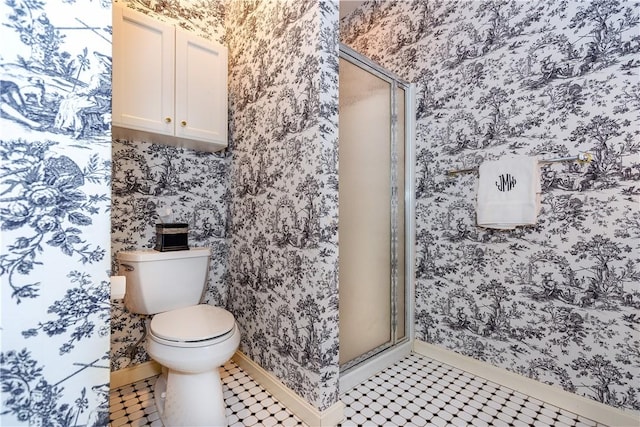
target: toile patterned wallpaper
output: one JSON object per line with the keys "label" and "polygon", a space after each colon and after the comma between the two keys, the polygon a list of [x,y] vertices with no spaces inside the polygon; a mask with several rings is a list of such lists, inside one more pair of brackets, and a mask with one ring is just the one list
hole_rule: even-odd
{"label": "toile patterned wallpaper", "polygon": [[[640,147],[640,4],[635,1],[459,1],[439,0],[389,2],[372,0],[341,23],[341,41],[417,85],[417,243],[416,338],[562,388],[618,408],[640,411],[640,338],[638,332],[640,325],[640,166],[638,154]],[[472,166],[511,153],[550,158],[574,155],[580,151],[591,151],[597,160],[588,165],[567,163],[544,166],[542,208],[538,225],[507,232],[476,228],[474,203],[477,175],[445,176],[446,170]]]}
{"label": "toile patterned wallpaper", "polygon": [[338,10],[336,1],[301,0],[296,2],[278,1],[230,2],[227,12],[227,40],[230,51],[230,95],[233,156],[231,169],[229,287],[228,302],[242,330],[241,350],[319,410],[324,410],[338,401],[337,218],[337,34]]}
{"label": "toile patterned wallpaper", "polygon": [[124,4],[130,8],[160,21],[177,26],[198,36],[219,43],[223,43],[225,29],[224,25],[225,15],[225,0],[200,0],[196,2],[185,0],[181,1],[161,2],[153,0],[113,0],[116,2]]}
{"label": "toile patterned wallpaper", "polygon": [[[169,207],[191,226],[190,242],[215,248],[206,302],[228,306],[244,331],[241,349],[321,411],[337,401],[337,10],[336,2],[278,1],[208,2],[205,14],[195,5],[130,1],[129,6],[170,21],[230,46],[230,151],[223,154],[208,154],[136,141],[113,141],[113,173],[110,134],[110,2],[51,2],[2,4],[1,47],[0,148],[0,277],[2,281],[2,424],[106,425],[109,368],[120,369],[147,359],[138,342],[145,319],[123,314],[121,306],[109,304],[109,217],[113,215],[111,256],[120,249],[153,245],[157,208]],[[343,41],[418,85],[418,266],[416,326],[418,338],[621,408],[637,410],[639,273],[638,150],[638,15],[636,2],[371,2],[342,25]],[[444,177],[443,171],[513,152],[550,157],[578,152],[592,150],[598,160],[589,166],[567,164],[545,167],[543,205],[539,226],[506,233],[478,229],[473,222],[474,176]],[[114,337],[109,353],[109,319]]]}
{"label": "toile patterned wallpaper", "polygon": [[[112,193],[112,251],[113,271],[117,271],[116,253],[120,251],[154,247],[156,240],[155,224],[160,222],[159,213],[162,209],[171,209],[174,222],[184,222],[189,224],[189,234],[188,239],[190,247],[208,247],[212,249],[207,288],[203,303],[226,307],[226,286],[224,282],[226,271],[228,222],[226,208],[228,201],[227,177],[229,164],[224,154],[200,152],[182,148],[153,144],[141,141],[125,141],[115,140],[113,144]],[[151,317],[129,313],[124,306],[123,301],[112,301],[111,322],[111,366],[114,371],[149,360],[144,345],[146,323]]]}
{"label": "toile patterned wallpaper", "polygon": [[99,426],[108,424],[109,362],[109,247],[111,143],[110,139],[111,87],[111,2],[68,1],[64,2],[7,2],[0,5],[0,74],[0,258],[2,351],[0,355],[0,379],[1,385],[0,424],[13,426],[24,425],[68,426],[73,425]]}

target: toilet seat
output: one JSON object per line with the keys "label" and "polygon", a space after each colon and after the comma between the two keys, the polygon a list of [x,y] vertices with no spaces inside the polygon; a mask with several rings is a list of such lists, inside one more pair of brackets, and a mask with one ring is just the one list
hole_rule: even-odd
{"label": "toilet seat", "polygon": [[225,309],[205,304],[195,305],[160,313],[154,316],[150,323],[150,334],[156,341],[170,345],[188,347],[210,345],[223,340],[235,330],[235,320],[232,314]]}

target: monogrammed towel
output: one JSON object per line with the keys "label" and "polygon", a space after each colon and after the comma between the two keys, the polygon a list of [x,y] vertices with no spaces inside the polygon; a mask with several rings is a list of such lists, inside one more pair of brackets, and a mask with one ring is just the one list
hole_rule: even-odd
{"label": "monogrammed towel", "polygon": [[526,156],[511,156],[495,161],[487,161],[480,164],[477,197],[477,223],[479,227],[502,229],[513,229],[518,226],[535,224],[540,208],[540,171],[537,159]]}

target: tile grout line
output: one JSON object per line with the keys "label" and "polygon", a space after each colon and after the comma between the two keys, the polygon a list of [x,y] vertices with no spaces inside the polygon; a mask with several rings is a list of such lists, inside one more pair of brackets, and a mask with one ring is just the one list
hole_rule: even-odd
{"label": "tile grout line", "polygon": [[[409,424],[419,426],[471,425],[486,426],[530,425],[535,423],[548,425],[551,421],[555,427],[594,427],[603,425],[578,415],[530,397],[509,388],[421,355],[414,353],[339,396],[345,405],[345,418],[340,426],[348,427],[361,425],[402,426]],[[220,368],[224,397],[227,404],[227,415],[230,427],[259,425],[264,426],[306,426],[303,422],[288,410],[232,361]],[[145,379],[112,391],[110,397],[111,406],[110,427],[162,427],[153,397],[153,380]]]}

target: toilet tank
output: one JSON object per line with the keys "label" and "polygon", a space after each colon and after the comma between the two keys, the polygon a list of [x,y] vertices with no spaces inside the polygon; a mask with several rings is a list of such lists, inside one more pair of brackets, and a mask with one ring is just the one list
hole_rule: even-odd
{"label": "toilet tank", "polygon": [[154,314],[199,303],[205,290],[210,254],[210,248],[192,248],[187,250],[168,252],[162,252],[150,250],[123,251],[116,254],[119,267],[119,274],[126,277],[126,288],[124,303],[127,309],[131,312],[141,314]]}

